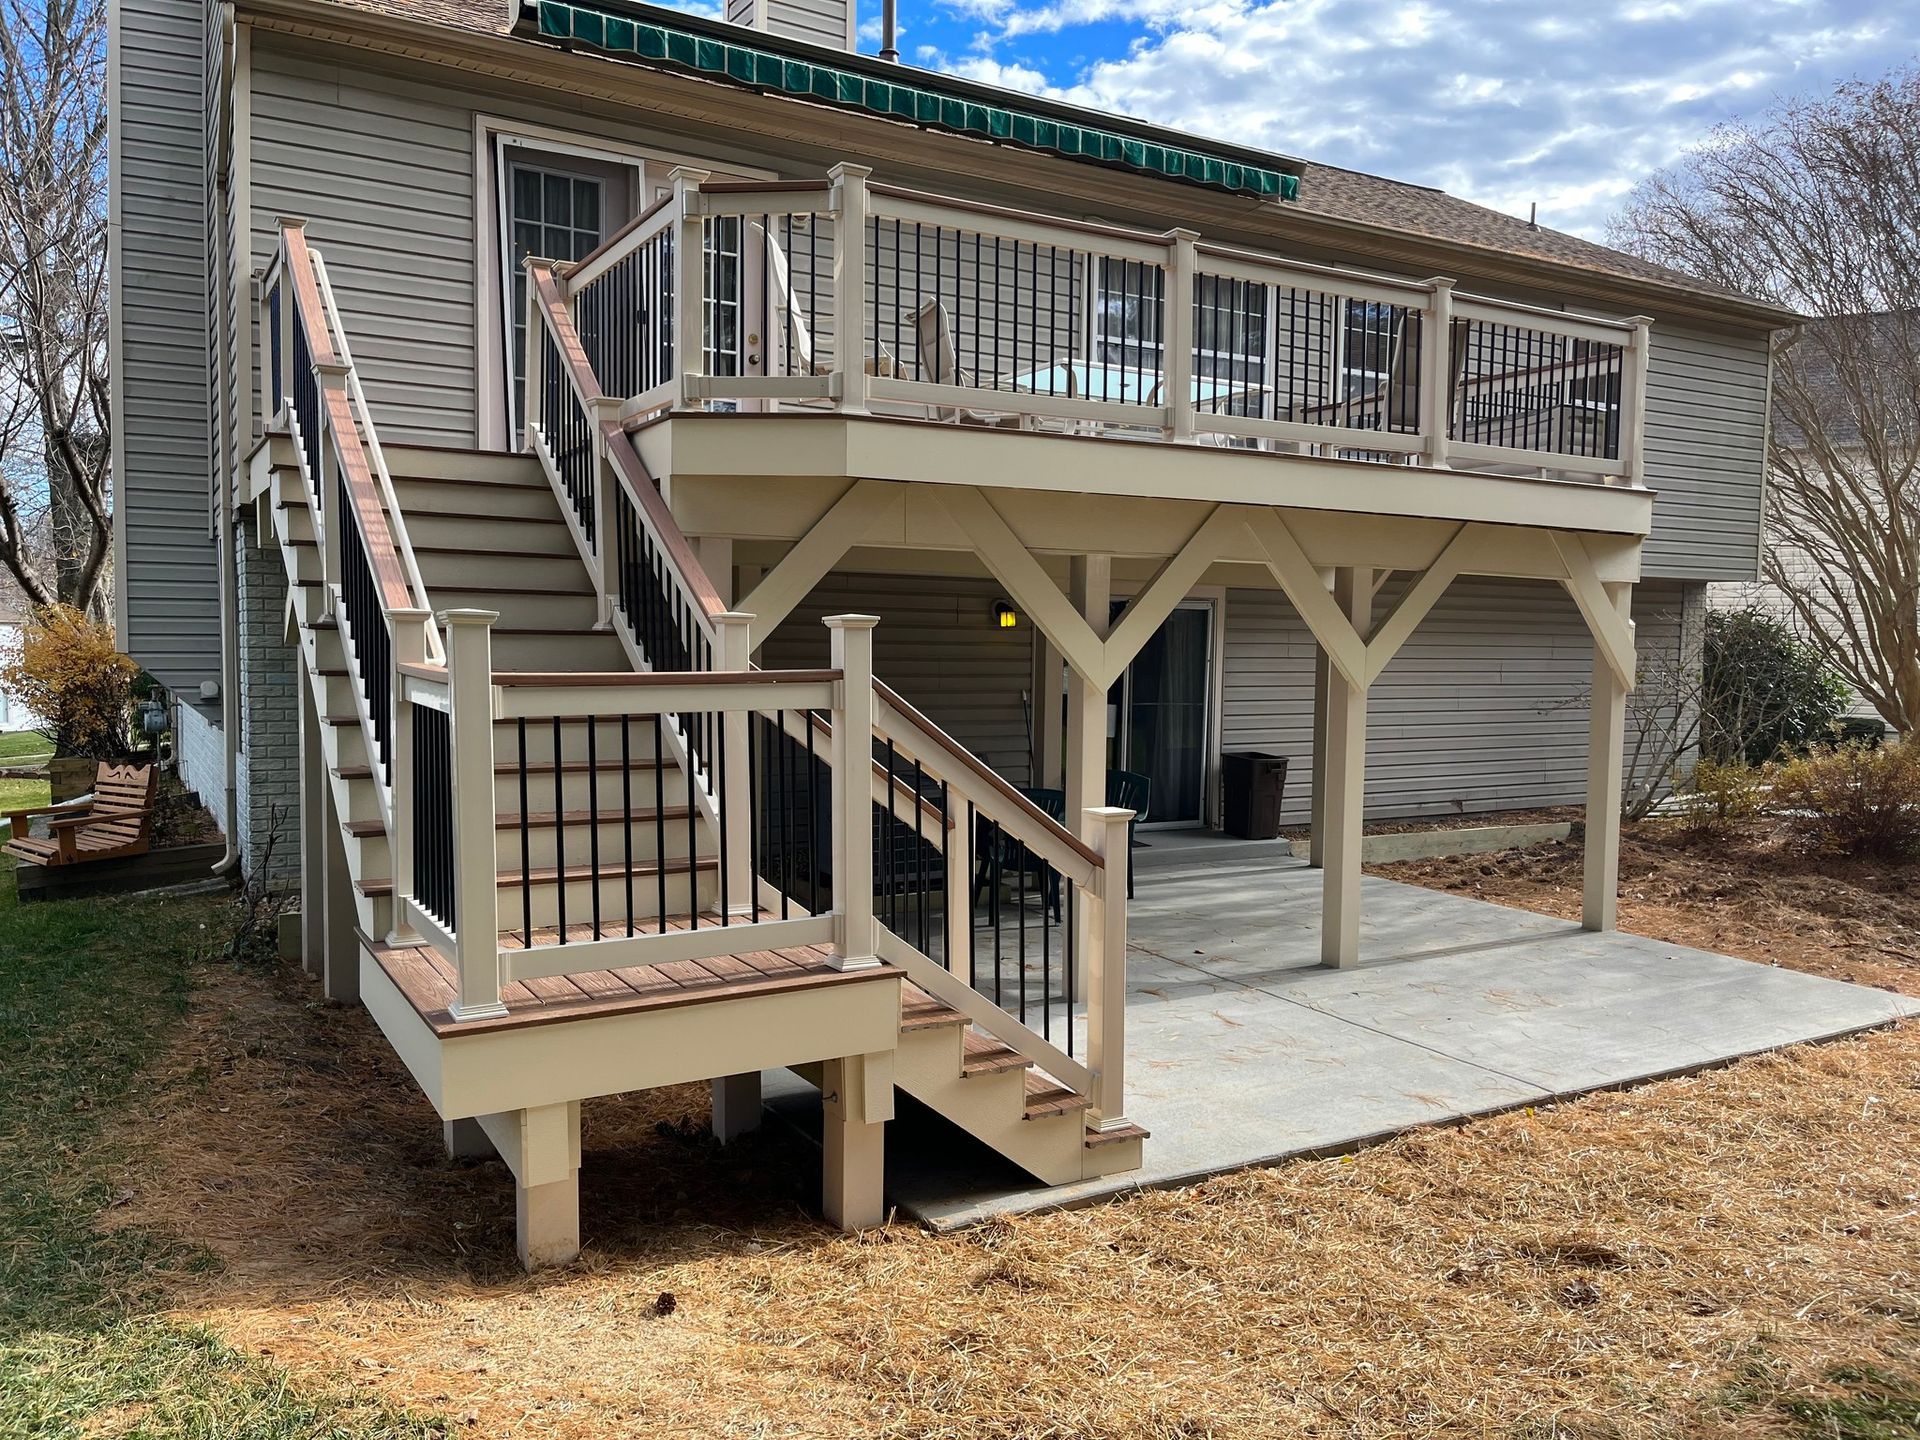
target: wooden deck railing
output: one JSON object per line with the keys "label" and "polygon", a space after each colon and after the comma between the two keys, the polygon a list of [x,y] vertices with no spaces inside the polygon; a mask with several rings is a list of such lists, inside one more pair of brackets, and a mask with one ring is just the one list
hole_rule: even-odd
{"label": "wooden deck railing", "polygon": [[278,250],[263,278],[260,325],[265,350],[261,367],[264,414],[286,417],[300,464],[320,556],[324,606],[338,624],[356,712],[376,776],[379,809],[390,834],[410,797],[396,782],[396,676],[401,666],[441,659],[440,634],[424,604],[426,595],[322,258],[306,241],[303,220],[282,219]]}
{"label": "wooden deck railing", "polygon": [[864,167],[840,165],[824,180],[713,184],[700,171],[675,170],[672,192],[555,283],[579,323],[583,354],[628,425],[677,409],[805,407],[1203,444],[1389,463],[1639,483],[1648,321],[1585,316],[1461,293],[1446,278],[1414,282],[1209,243],[1192,231],[1147,232],[1008,209],[871,182]]}

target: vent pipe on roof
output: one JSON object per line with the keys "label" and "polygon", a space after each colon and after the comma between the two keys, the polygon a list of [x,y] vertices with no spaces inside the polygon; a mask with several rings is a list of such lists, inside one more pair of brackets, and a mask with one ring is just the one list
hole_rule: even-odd
{"label": "vent pipe on roof", "polygon": [[897,0],[883,0],[881,45],[877,55],[880,60],[897,63],[900,57],[897,48]]}

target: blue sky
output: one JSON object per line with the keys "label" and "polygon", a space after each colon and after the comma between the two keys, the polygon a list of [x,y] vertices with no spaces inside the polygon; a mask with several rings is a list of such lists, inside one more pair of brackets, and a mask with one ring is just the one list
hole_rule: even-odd
{"label": "blue sky", "polygon": [[[1537,201],[1542,223],[1597,237],[1638,179],[1669,163],[1719,121],[1760,112],[1778,95],[1820,93],[1846,78],[1876,76],[1920,53],[1920,3],[1910,0],[1261,0],[900,0],[902,57],[914,63],[1295,155],[1423,183],[1517,215]],[[859,0],[863,51],[877,49],[879,0]]]}

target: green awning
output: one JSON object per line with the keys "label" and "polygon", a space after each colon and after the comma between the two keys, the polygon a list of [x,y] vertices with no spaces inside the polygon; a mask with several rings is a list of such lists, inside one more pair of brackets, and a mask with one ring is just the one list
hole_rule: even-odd
{"label": "green awning", "polygon": [[1244,194],[1290,200],[1298,198],[1299,177],[1284,172],[980,102],[918,84],[899,83],[769,50],[560,0],[525,0],[521,11],[537,10],[537,33],[543,37],[671,65],[785,95]]}

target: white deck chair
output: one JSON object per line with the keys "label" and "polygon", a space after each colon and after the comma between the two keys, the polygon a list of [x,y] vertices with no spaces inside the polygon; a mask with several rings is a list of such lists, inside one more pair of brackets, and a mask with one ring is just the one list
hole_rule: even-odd
{"label": "white deck chair", "polygon": [[[795,306],[789,265],[782,246],[759,221],[752,225],[763,242],[767,258],[773,308],[786,333],[789,345],[779,350],[783,357],[791,356],[788,374],[819,375],[831,373],[832,365],[814,360],[812,335],[804,314]],[[881,342],[877,356],[866,360],[866,374],[892,377],[896,372],[896,361],[891,351]],[[762,352],[770,358],[766,373],[772,374],[771,356],[776,352],[773,337],[768,335]]]}
{"label": "white deck chair", "polygon": [[[974,388],[980,384],[976,375],[960,366],[950,317],[942,301],[934,297],[922,301],[912,315],[916,336],[916,355],[919,378],[930,382]],[[929,407],[933,418],[999,428],[1027,428],[1030,418],[1021,415],[948,406]],[[1075,392],[1074,371],[1067,367],[1067,394],[1071,399]]]}

